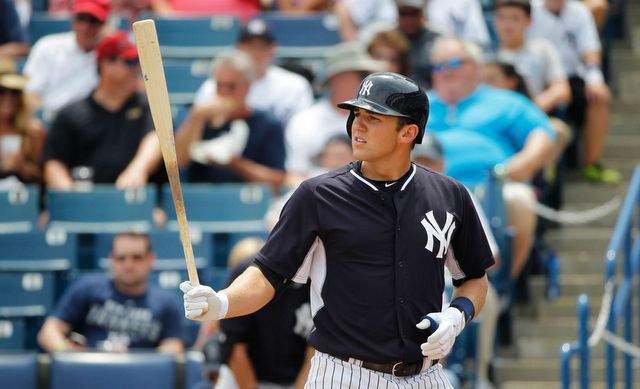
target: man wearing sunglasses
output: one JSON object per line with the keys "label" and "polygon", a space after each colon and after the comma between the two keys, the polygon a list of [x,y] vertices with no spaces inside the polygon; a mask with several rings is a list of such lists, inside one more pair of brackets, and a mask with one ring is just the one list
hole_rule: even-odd
{"label": "man wearing sunglasses", "polygon": [[71,104],[62,109],[53,123],[45,145],[44,156],[44,168],[45,182],[50,189],[66,190],[73,189],[75,177],[70,173],[74,167],[89,167],[93,174],[90,180],[95,183],[114,183],[120,189],[144,186],[155,171],[161,158],[159,145],[152,121],[146,97],[137,91],[137,87],[140,73],[136,48],[125,32],[117,32],[107,36],[101,41],[96,50],[98,63],[99,83],[96,89],[86,98]]}
{"label": "man wearing sunglasses", "polygon": [[156,260],[147,234],[131,233],[120,233],[114,237],[110,254],[111,276],[93,275],[82,278],[72,285],[61,298],[55,310],[46,320],[38,336],[39,345],[47,352],[61,351],[99,349],[103,351],[126,351],[133,348],[156,349],[161,352],[178,353],[183,352],[180,305],[170,293],[149,285],[148,278]]}
{"label": "man wearing sunglasses", "polygon": [[109,0],[76,0],[73,6],[72,31],[48,35],[39,40],[34,45],[25,64],[24,74],[30,79],[25,90],[34,97],[35,104],[44,109],[47,114],[52,115],[67,104],[85,97],[95,88],[99,81],[96,69],[96,56],[95,49],[100,39],[103,27],[109,15]]}

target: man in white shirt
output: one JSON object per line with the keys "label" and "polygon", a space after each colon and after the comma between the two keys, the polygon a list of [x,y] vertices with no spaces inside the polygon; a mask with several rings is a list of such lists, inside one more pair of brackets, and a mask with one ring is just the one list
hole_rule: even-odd
{"label": "man in white shirt", "polygon": [[36,105],[40,107],[48,114],[53,114],[67,104],[81,99],[88,96],[98,83],[96,55],[94,50],[101,37],[102,28],[109,15],[109,5],[108,0],[76,0],[73,6],[72,31],[45,36],[34,45],[27,59],[24,69],[24,74],[30,79],[25,90],[34,97]]}
{"label": "man in white shirt", "polygon": [[600,162],[604,149],[607,133],[611,99],[611,93],[605,82],[601,68],[601,44],[592,14],[583,2],[571,0],[534,0],[532,4],[532,24],[529,30],[529,37],[547,39],[554,44],[560,53],[571,87],[572,101],[567,111],[570,120],[577,126],[582,128],[584,141],[583,174],[586,178],[594,182],[617,183],[622,179],[620,173],[614,170],[603,168]]}
{"label": "man in white shirt", "polygon": [[[304,77],[272,64],[275,55],[276,45],[272,33],[265,22],[259,19],[253,19],[241,31],[237,45],[238,49],[247,53],[253,60],[256,76],[252,84],[246,101],[250,107],[268,111],[278,118],[284,127],[294,114],[308,107],[313,103],[313,91],[310,84]],[[194,104],[199,105],[211,100],[216,94],[216,85],[213,78],[209,78],[199,89],[196,95]]]}
{"label": "man in white shirt", "polygon": [[346,42],[334,46],[327,58],[326,91],[326,96],[293,117],[286,128],[285,135],[287,151],[286,168],[289,176],[287,182],[294,184],[299,181],[317,168],[314,163],[314,159],[320,152],[329,139],[339,134],[344,134],[348,112],[336,107],[337,102],[343,101],[351,96],[366,74],[385,69],[385,63],[373,60],[357,42]]}

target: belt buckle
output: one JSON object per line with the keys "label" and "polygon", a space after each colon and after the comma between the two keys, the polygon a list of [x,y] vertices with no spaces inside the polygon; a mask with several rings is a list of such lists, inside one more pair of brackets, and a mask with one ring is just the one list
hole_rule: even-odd
{"label": "belt buckle", "polygon": [[394,364],[392,368],[392,376],[395,378],[400,378],[401,376],[396,375],[396,369],[399,365],[403,365],[403,362],[398,362]]}

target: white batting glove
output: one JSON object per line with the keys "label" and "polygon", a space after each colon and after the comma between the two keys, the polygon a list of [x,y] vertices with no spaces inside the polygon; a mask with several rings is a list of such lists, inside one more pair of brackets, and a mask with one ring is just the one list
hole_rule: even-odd
{"label": "white batting glove", "polygon": [[431,313],[425,316],[415,327],[425,330],[432,327],[432,321],[437,323],[437,329],[427,339],[426,343],[421,344],[422,355],[431,359],[440,359],[445,357],[451,350],[456,338],[465,327],[465,318],[462,312],[454,307],[448,307],[443,312]]}
{"label": "white batting glove", "polygon": [[223,292],[216,292],[211,288],[207,286],[201,285],[194,287],[189,281],[185,281],[180,284],[180,288],[184,295],[184,301],[185,317],[191,320],[204,321],[218,320],[224,318],[228,309],[228,298]]}

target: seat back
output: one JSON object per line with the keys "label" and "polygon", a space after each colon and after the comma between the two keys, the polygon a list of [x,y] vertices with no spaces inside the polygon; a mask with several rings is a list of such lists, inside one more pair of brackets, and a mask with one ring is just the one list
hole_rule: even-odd
{"label": "seat back", "polygon": [[29,306],[42,308],[45,312],[49,312],[54,306],[57,291],[55,274],[51,271],[13,271],[9,272],[0,272],[0,307],[22,307]]}
{"label": "seat back", "polygon": [[67,15],[54,16],[46,12],[34,12],[30,17],[28,30],[30,42],[34,44],[41,38],[47,35],[64,32],[71,31],[71,18]]}
{"label": "seat back", "polygon": [[34,230],[37,224],[38,212],[38,188],[34,185],[25,185],[18,184],[5,191],[0,191],[0,233],[28,232]]}
{"label": "seat back", "polygon": [[152,226],[152,214],[156,196],[156,188],[150,185],[146,187],[121,191],[112,185],[95,185],[90,191],[48,191],[48,201],[50,216],[50,228],[58,228],[68,231],[82,233],[92,233],[130,231],[149,231]]}
{"label": "seat back", "polygon": [[[184,270],[185,266],[184,253],[179,232],[175,231],[161,231],[153,230],[148,233],[151,241],[152,248],[156,256],[155,271],[174,270]],[[196,229],[191,229],[190,239],[194,253],[197,268],[205,268],[211,261],[213,254],[213,240],[210,234],[201,232]],[[107,269],[109,266],[109,252],[110,254],[114,234],[98,234],[95,236],[94,251],[94,256],[97,260],[96,264],[98,268]]]}
{"label": "seat back", "polygon": [[67,271],[76,267],[77,263],[78,238],[76,234],[67,232],[63,230],[50,229],[46,231],[6,234],[0,234],[0,272],[13,271]]}
{"label": "seat back", "polygon": [[221,51],[233,47],[239,34],[240,24],[238,17],[231,15],[217,15],[210,17],[166,16],[159,16],[151,14],[147,17],[154,19],[163,58],[201,58],[210,59]]}
{"label": "seat back", "polygon": [[164,62],[164,67],[167,86],[170,98],[172,104],[192,104],[194,100],[197,91],[210,75],[211,67],[211,60],[169,60]]}
{"label": "seat back", "polygon": [[176,385],[176,370],[173,356],[167,354],[142,352],[135,353],[53,353],[50,368],[50,389],[88,388],[95,389],[138,389],[143,388],[166,389],[174,389]]}
{"label": "seat back", "polygon": [[[271,189],[268,185],[248,184],[188,184],[182,186],[187,217],[190,224],[206,232],[221,233],[262,231],[265,229],[263,218],[271,200]],[[169,186],[165,185],[163,189],[163,208],[167,215],[167,229],[178,230],[176,215]]]}
{"label": "seat back", "polygon": [[290,15],[277,12],[267,12],[261,14],[260,18],[264,20],[269,26],[273,33],[274,38],[278,45],[278,57],[300,58],[309,57],[323,57],[330,47],[341,42],[341,40],[338,30],[339,24],[336,16],[330,13],[324,14]]}
{"label": "seat back", "polygon": [[185,354],[184,381],[184,389],[195,389],[197,385],[201,383],[203,379],[204,354],[199,351],[190,351]]}
{"label": "seat back", "polygon": [[25,354],[17,354],[7,353],[5,354],[0,354],[0,382],[3,388],[37,389],[38,385],[38,369],[37,354],[33,353]]}

